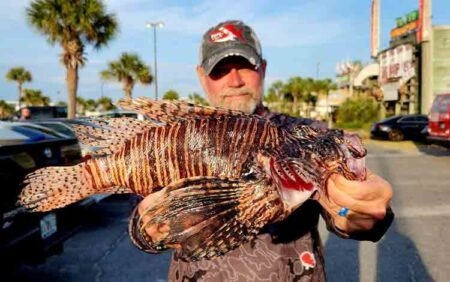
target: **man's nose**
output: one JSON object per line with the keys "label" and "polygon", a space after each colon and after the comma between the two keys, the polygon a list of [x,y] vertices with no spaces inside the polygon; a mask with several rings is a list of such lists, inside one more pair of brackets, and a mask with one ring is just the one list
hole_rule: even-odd
{"label": "man's nose", "polygon": [[234,87],[239,88],[237,87],[242,87],[245,83],[241,76],[241,75],[237,69],[236,68],[232,68],[230,72],[228,78],[228,86],[230,87]]}

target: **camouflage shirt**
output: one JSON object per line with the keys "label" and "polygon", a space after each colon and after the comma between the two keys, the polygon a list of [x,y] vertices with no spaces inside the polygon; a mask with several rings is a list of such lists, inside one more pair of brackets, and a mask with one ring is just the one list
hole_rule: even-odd
{"label": "camouflage shirt", "polygon": [[[367,240],[376,241],[380,239],[392,222],[393,216],[390,208],[385,219],[377,223],[372,230],[355,234],[347,234],[336,228],[332,221],[332,217],[315,201],[308,200],[287,218],[280,222],[266,225],[255,239],[226,254],[222,257],[194,262],[187,262],[179,258],[178,252],[174,251],[169,271],[168,280],[173,281],[326,281],[324,267],[323,248],[318,231],[318,222],[320,213],[325,221],[329,230],[343,238],[351,238],[359,240]],[[270,113],[265,109],[257,113],[269,119],[277,125],[289,128],[298,125],[310,125],[314,127],[325,127],[323,123],[309,119],[295,118],[280,114]],[[137,207],[133,212],[129,227],[129,231],[133,242],[139,249],[151,253],[158,253],[145,241],[145,236],[139,232]]]}

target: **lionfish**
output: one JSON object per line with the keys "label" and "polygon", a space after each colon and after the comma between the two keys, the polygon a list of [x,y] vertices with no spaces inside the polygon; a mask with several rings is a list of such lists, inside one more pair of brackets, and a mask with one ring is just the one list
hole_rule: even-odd
{"label": "lionfish", "polygon": [[151,219],[140,228],[152,227],[156,232],[147,238],[157,251],[176,247],[186,260],[208,259],[222,255],[255,237],[265,224],[283,219],[315,193],[326,193],[325,185],[329,176],[336,172],[351,180],[364,180],[366,176],[364,161],[365,151],[358,136],[344,133],[340,130],[324,130],[301,125],[289,130],[274,125],[270,120],[257,116],[219,108],[198,106],[184,102],[153,101],[144,97],[134,100],[123,100],[119,103],[122,108],[139,112],[150,119],[144,120],[129,118],[94,118],[73,126],[80,143],[89,145],[93,150],[84,161],[73,166],[43,168],[27,175],[19,202],[31,211],[47,211],[62,207],[94,194],[105,193],[134,193],[143,196],[153,195],[151,203],[142,216]]}

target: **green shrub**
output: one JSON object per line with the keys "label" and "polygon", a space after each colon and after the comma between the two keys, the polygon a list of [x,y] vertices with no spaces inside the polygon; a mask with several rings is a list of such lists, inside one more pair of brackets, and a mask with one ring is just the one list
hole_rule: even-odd
{"label": "green shrub", "polygon": [[371,124],[377,120],[378,112],[378,107],[377,102],[372,98],[358,97],[356,98],[347,99],[339,108],[337,112],[337,126],[344,128],[360,128],[367,127],[367,124]]}

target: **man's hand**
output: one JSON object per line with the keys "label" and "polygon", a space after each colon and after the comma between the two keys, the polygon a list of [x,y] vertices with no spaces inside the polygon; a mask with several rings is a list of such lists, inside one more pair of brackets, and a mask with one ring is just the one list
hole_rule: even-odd
{"label": "man's hand", "polygon": [[148,225],[148,222],[152,219],[146,215],[146,211],[151,205],[153,203],[164,193],[164,189],[147,196],[139,203],[138,208],[138,213],[140,217],[142,224],[145,228],[144,229],[147,234],[152,240],[153,242],[157,242],[163,239],[169,235],[170,229],[169,225],[166,223]]}
{"label": "man's hand", "polygon": [[[387,181],[368,170],[367,173],[367,179],[364,181],[350,181],[340,175],[335,174],[330,177],[327,183],[327,188],[328,197],[321,193],[317,199],[323,207],[332,217],[336,227],[348,234],[357,231],[364,231],[371,230],[377,221],[384,219],[388,207],[393,194],[392,187]],[[341,216],[337,214],[342,207],[348,208],[350,212],[345,216]]]}

